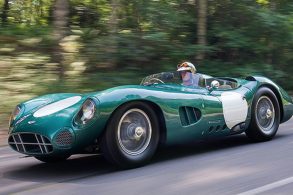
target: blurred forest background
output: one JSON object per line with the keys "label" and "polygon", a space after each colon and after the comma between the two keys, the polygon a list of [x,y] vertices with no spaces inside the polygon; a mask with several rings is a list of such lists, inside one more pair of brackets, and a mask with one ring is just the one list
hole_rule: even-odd
{"label": "blurred forest background", "polygon": [[293,89],[292,75],[293,71],[293,0],[138,0],[0,0],[0,128],[6,128],[11,110],[20,102],[45,93],[66,92],[85,92],[104,89],[109,87],[126,84],[136,84],[146,75],[157,72],[175,70],[177,64],[183,60],[187,60],[197,64],[198,71],[217,76],[223,76],[244,77],[248,75],[259,74],[267,76],[280,84],[287,90]]}

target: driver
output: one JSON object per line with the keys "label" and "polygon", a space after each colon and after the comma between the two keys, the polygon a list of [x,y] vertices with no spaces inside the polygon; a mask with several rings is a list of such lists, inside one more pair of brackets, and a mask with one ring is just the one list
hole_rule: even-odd
{"label": "driver", "polygon": [[188,62],[183,62],[177,66],[177,70],[180,74],[183,82],[182,84],[185,86],[198,86],[199,84],[200,79],[200,75],[198,74],[196,74],[196,69],[194,65],[192,63]]}

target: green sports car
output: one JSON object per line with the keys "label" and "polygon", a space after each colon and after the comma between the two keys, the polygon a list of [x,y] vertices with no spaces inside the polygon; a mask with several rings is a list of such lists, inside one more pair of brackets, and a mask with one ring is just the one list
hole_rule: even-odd
{"label": "green sports car", "polygon": [[129,85],[112,88],[102,91],[85,94],[52,94],[38,97],[20,104],[15,109],[11,117],[10,124],[8,142],[11,148],[21,153],[32,156],[44,162],[55,162],[67,159],[71,154],[86,153],[102,153],[108,161],[124,168],[140,166],[150,160],[160,145],[167,145],[202,139],[239,134],[245,132],[248,137],[255,141],[266,141],[272,139],[278,130],[279,124],[287,121],[293,116],[293,103],[291,97],[279,86],[269,79],[261,76],[250,76],[244,79],[224,77],[213,77],[203,74],[199,74],[198,85],[183,85],[179,72],[164,72],[149,76],[143,79],[140,85]]}

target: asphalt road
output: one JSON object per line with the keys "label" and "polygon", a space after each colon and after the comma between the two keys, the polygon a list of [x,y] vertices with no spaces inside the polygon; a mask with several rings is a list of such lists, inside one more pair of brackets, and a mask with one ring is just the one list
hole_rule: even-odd
{"label": "asphalt road", "polygon": [[0,194],[50,194],[54,195],[61,194],[117,194],[121,195],[164,194],[234,194],[293,194],[293,118],[288,122],[281,125],[277,135],[272,141],[261,143],[250,143],[244,134],[206,142],[166,148],[159,151],[150,164],[140,168],[129,170],[117,170],[106,162],[102,156],[92,156],[78,155],[72,156],[67,162],[52,164],[42,163],[30,157],[25,157],[13,151],[7,147],[0,147]]}

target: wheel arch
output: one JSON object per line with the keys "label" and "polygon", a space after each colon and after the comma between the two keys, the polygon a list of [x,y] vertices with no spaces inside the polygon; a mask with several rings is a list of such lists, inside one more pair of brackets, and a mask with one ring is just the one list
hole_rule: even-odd
{"label": "wheel arch", "polygon": [[115,112],[125,105],[131,103],[136,102],[140,102],[145,104],[151,107],[154,111],[157,117],[159,125],[159,131],[160,135],[159,140],[159,146],[163,145],[166,143],[167,133],[165,118],[162,110],[159,105],[151,101],[147,100],[132,100],[125,102],[121,104],[113,111],[108,119],[104,129],[103,132],[104,134],[107,125],[110,120]]}
{"label": "wheel arch", "polygon": [[290,119],[292,115],[290,115],[290,110],[288,113],[288,108],[285,107],[285,103],[289,104],[289,106],[293,104],[293,102],[291,98],[284,89],[277,84],[273,81],[266,77],[262,76],[254,75],[256,76],[249,76],[244,80],[250,81],[257,82],[257,84],[255,89],[251,88],[251,90],[255,92],[261,88],[262,87],[266,87],[273,91],[274,94],[276,95],[278,103],[279,103],[280,111],[280,123],[282,123]]}
{"label": "wheel arch", "polygon": [[276,95],[280,109],[280,123],[283,119],[284,113],[284,109],[283,107],[281,95],[276,87],[270,84],[266,83],[263,84],[258,87],[258,90],[263,87],[266,87],[273,91],[274,94]]}

